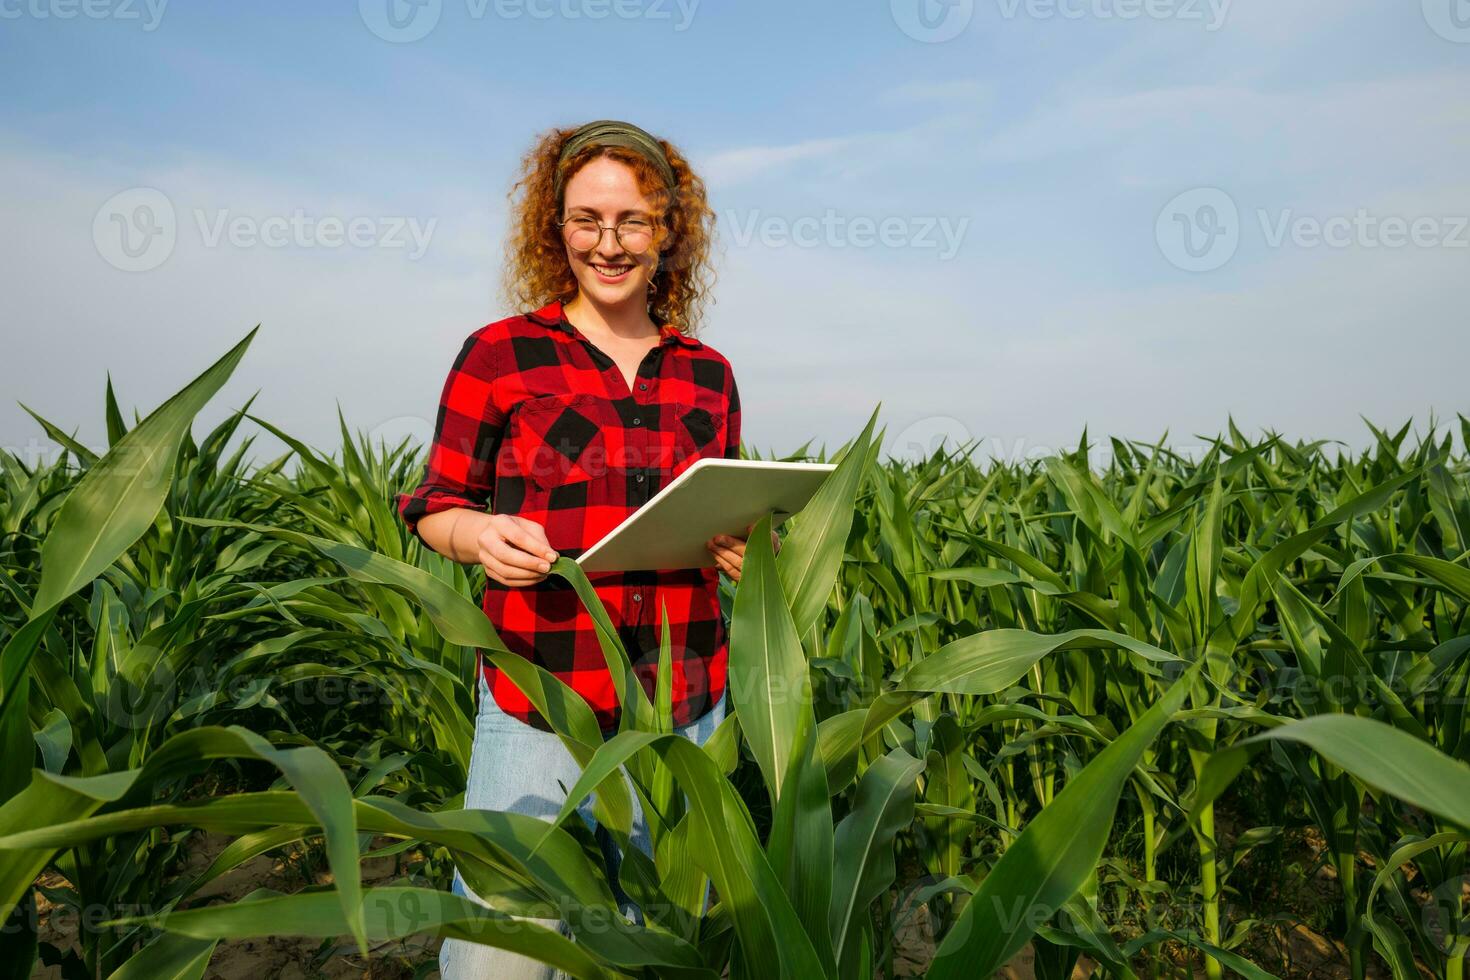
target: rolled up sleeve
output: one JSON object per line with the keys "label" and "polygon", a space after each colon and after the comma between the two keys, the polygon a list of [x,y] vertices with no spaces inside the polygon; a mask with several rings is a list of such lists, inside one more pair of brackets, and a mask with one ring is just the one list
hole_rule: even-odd
{"label": "rolled up sleeve", "polygon": [[494,491],[495,459],[508,417],[496,402],[496,382],[499,377],[496,347],[481,331],[466,340],[447,377],[441,395],[432,442],[430,446],[423,479],[412,492],[396,494],[396,510],[410,532],[419,538],[418,523],[427,515],[459,507],[487,511]]}

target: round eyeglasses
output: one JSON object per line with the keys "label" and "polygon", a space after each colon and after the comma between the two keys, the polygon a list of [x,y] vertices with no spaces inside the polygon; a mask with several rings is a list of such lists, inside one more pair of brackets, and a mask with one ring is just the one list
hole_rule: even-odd
{"label": "round eyeglasses", "polygon": [[638,218],[625,219],[612,226],[601,225],[599,221],[589,216],[572,216],[557,223],[568,245],[574,250],[580,252],[590,252],[600,245],[604,231],[613,230],[616,243],[629,254],[639,255],[647,252],[653,243],[655,235],[654,225],[646,220]]}

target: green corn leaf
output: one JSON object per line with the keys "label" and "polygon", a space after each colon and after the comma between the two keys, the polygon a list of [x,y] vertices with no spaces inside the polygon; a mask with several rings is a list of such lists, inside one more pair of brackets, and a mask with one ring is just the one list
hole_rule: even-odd
{"label": "green corn leaf", "polygon": [[851,811],[837,827],[833,848],[837,858],[832,871],[831,901],[828,919],[832,942],[840,963],[849,963],[855,936],[872,903],[892,884],[896,874],[893,842],[897,834],[912,822],[916,782],[925,765],[899,747],[879,759],[862,775]]}
{"label": "green corn leaf", "polygon": [[[0,656],[0,746],[10,759],[29,759],[27,723],[26,670],[58,605],[110,566],[153,525],[168,496],[179,451],[194,417],[229,378],[256,333],[257,327],[196,379],[157,408],[88,469],[66,497],[41,548],[42,578],[29,610],[29,623],[10,638]],[[0,781],[0,800],[9,799],[21,787],[26,765],[10,767]]]}
{"label": "green corn leaf", "polygon": [[108,980],[203,980],[219,940],[212,938],[203,939],[187,936],[164,933],[135,954],[109,976]]}
{"label": "green corn leaf", "polygon": [[[630,925],[618,914],[607,882],[590,860],[580,841],[537,818],[520,814],[478,810],[452,810],[434,814],[422,813],[386,797],[370,797],[352,802],[358,832],[440,844],[451,849],[471,888],[504,911],[537,917],[567,916],[580,941],[607,960],[629,967],[660,965],[682,969],[699,965],[695,948],[671,935]],[[314,824],[318,819],[298,792],[270,791],[233,795],[181,804],[144,806],[0,834],[0,859],[12,853],[74,846],[124,833],[182,823],[220,833],[266,835],[262,827],[297,828]],[[98,777],[97,786],[107,786],[108,777]],[[236,851],[231,860],[243,860],[243,851]]]}
{"label": "green corn leaf", "polygon": [[1237,610],[1232,617],[1231,632],[1238,642],[1249,635],[1264,601],[1271,593],[1272,582],[1286,566],[1329,535],[1334,528],[1361,515],[1383,508],[1394,494],[1420,475],[1417,469],[1386,481],[1354,497],[1334,510],[1308,529],[1277,544],[1253,564],[1242,583]]}
{"label": "green corn leaf", "polygon": [[1215,752],[1204,767],[1190,809],[1192,816],[1219,797],[1255,753],[1277,740],[1304,744],[1324,758],[1379,791],[1432,813],[1454,826],[1470,829],[1470,765],[1445,755],[1430,744],[1383,722],[1347,714],[1325,714],[1284,724]]}
{"label": "green corn leaf", "polygon": [[1121,791],[1148,748],[1184,702],[1203,662],[1197,662],[1137,721],[1089,762],[1025,828],[989,873],[938,950],[929,978],[945,980],[991,975],[1019,951],[1036,928],[1061,909],[1093,873],[1108,838]]}
{"label": "green corn leaf", "polygon": [[[235,521],[183,517],[185,522],[202,526],[234,527],[288,540],[317,551],[338,563],[353,580],[390,587],[420,604],[441,636],[452,643],[480,648],[496,667],[504,671],[550,724],[580,763],[603,741],[593,711],[584,699],[553,674],[506,649],[485,613],[448,584],[421,568],[351,545],[286,529]],[[632,821],[631,802],[624,787],[611,787],[599,800],[599,818],[626,832]]]}
{"label": "green corn leaf", "polygon": [[621,728],[651,731],[658,729],[654,707],[633,669],[631,661],[604,605],[579,565],[573,560],[563,556],[553,562],[551,572],[561,576],[571,583],[593,620],[597,637],[615,690],[622,708]]}
{"label": "green corn leaf", "polygon": [[625,730],[606,742],[588,762],[546,835],[550,834],[574,813],[580,802],[606,782],[620,780],[619,768],[637,752],[648,748],[658,752],[689,799],[690,839],[689,858],[710,877],[739,939],[744,970],[749,977],[812,978],[831,977],[811,941],[777,874],[760,846],[750,814],[734,788],[721,775],[710,756],[683,736]]}
{"label": "green corn leaf", "polygon": [[801,714],[812,710],[808,664],[778,576],[769,535],[770,515],[758,521],[748,541],[730,627],[728,670],[730,698],[741,719],[742,731],[764,777],[773,805],[779,800]]}
{"label": "green corn leaf", "polygon": [[1389,964],[1395,980],[1417,980],[1420,976],[1407,938],[1399,927],[1391,919],[1375,913],[1375,899],[1381,889],[1402,867],[1422,854],[1443,848],[1470,843],[1470,836],[1460,833],[1440,833],[1424,839],[1410,841],[1397,847],[1382,864],[1375,876],[1364,907],[1367,911],[1362,916],[1364,926],[1373,934],[1375,947]]}
{"label": "green corn leaf", "polygon": [[76,456],[83,469],[90,466],[99,458],[96,453],[65,432],[53,423],[44,418],[22,402],[18,402],[22,409],[26,411],[45,431],[51,439]]}
{"label": "green corn leaf", "polygon": [[[790,597],[790,612],[798,636],[804,636],[824,610],[836,579],[853,520],[854,502],[870,462],[871,436],[879,411],[876,407],[862,432],[847,448],[841,460],[797,517],[783,544],[777,565],[781,583],[786,595]],[[749,541],[761,532],[753,531]],[[746,561],[750,561],[748,543]]]}
{"label": "green corn leaf", "polygon": [[969,694],[994,694],[1010,686],[1042,658],[1056,651],[1102,647],[1114,647],[1129,651],[1148,663],[1178,663],[1179,657],[1156,646],[1119,633],[1093,629],[1079,629],[1053,635],[1045,635],[1017,629],[988,630],[952,641],[933,654],[916,663],[903,675],[898,684],[899,691]]}
{"label": "green corn leaf", "polygon": [[834,864],[833,821],[824,768],[815,753],[815,717],[809,707],[800,716],[782,793],[776,806],[767,847],[768,858],[782,880],[806,932],[828,975],[836,975],[837,963],[828,924]]}
{"label": "green corn leaf", "polygon": [[163,403],[96,462],[68,495],[41,550],[42,578],[33,606],[33,616],[50,609],[98,576],[151,527],[166,500],[178,451],[194,417],[230,377],[257,332],[256,328],[185,388]]}
{"label": "green corn leaf", "polygon": [[361,889],[352,794],[340,769],[325,752],[313,746],[279,750],[260,736],[243,728],[200,728],[178,735],[157,750],[140,769],[89,777],[54,776],[37,769],[28,787],[0,808],[0,911],[8,913],[54,853],[57,847],[5,840],[44,821],[60,824],[88,817],[101,808],[134,795],[148,795],[156,781],[215,758],[255,758],[275,766],[296,790],[314,819],[324,830],[329,864],[336,880],[336,894],[351,932],[365,953],[367,945],[360,918]]}
{"label": "green corn leaf", "polygon": [[507,916],[452,893],[412,887],[387,887],[368,890],[352,917],[345,916],[332,893],[310,892],[289,895],[257,894],[237,903],[173,912],[158,917],[118,919],[119,924],[144,923],[161,927],[169,932],[202,940],[235,940],[291,934],[327,938],[349,932],[350,917],[363,922],[366,935],[377,941],[397,939],[420,933],[467,941],[509,950],[553,966],[583,980],[615,980],[621,974],[602,965],[584,948],[544,925]]}

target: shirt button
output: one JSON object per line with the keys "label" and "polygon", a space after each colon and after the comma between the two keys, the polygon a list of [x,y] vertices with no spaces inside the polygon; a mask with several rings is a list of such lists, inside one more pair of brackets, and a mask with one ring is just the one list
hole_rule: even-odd
{"label": "shirt button", "polygon": [[641,593],[634,593],[632,597],[635,602],[641,602],[642,598]]}
{"label": "shirt button", "polygon": [[634,417],[632,420],[632,424],[636,426],[641,424],[641,419],[638,417]]}
{"label": "shirt button", "polygon": [[647,386],[648,387],[646,383],[640,383],[639,385],[639,389],[642,390],[647,390]]}
{"label": "shirt button", "polygon": [[642,483],[645,478],[645,474],[639,472],[636,476],[636,481]]}

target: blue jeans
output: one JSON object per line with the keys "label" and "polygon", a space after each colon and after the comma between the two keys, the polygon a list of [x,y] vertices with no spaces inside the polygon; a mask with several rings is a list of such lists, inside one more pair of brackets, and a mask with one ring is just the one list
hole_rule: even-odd
{"label": "blue jeans", "polygon": [[[581,775],[581,768],[554,733],[541,731],[505,713],[494,701],[482,676],[478,682],[479,702],[464,804],[465,808],[515,812],[552,821],[566,800],[566,793]],[[446,938],[440,952],[441,977],[446,980],[552,980],[565,975],[547,965],[498,948]],[[578,807],[579,815],[598,836],[615,896],[625,899],[616,881],[622,854],[606,832],[594,823],[591,796]],[[726,699],[723,695],[709,713],[674,731],[702,746],[725,717]],[[651,857],[651,844],[647,823],[637,797],[633,795],[632,842]],[[456,870],[453,892],[480,902]],[[569,934],[565,923],[554,920],[531,920]],[[623,910],[637,916],[637,909],[628,899]],[[609,738],[617,732],[607,731],[603,738]]]}

